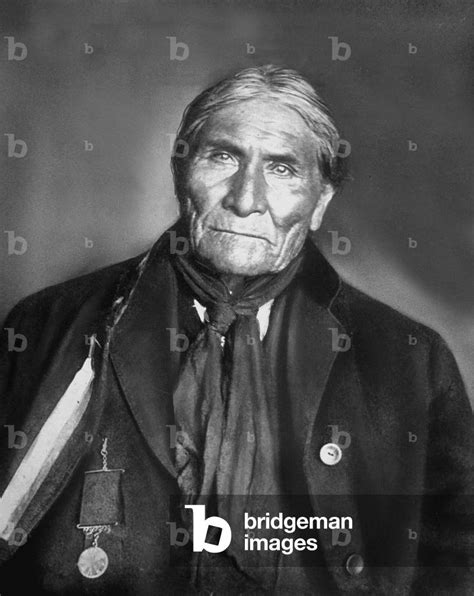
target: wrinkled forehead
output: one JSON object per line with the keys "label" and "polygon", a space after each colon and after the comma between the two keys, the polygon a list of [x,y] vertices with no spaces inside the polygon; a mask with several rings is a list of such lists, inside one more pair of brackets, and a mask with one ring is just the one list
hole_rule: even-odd
{"label": "wrinkled forehead", "polygon": [[227,142],[237,145],[244,151],[260,150],[270,150],[282,153],[291,151],[302,155],[306,155],[313,160],[318,143],[317,137],[302,117],[297,111],[277,100],[271,99],[252,99],[234,103],[216,110],[207,120],[200,132],[197,142],[199,148]]}

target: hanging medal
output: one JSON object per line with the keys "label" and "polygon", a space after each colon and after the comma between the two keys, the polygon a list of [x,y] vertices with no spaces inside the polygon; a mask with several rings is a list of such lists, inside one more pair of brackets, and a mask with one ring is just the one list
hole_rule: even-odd
{"label": "hanging medal", "polygon": [[84,532],[86,545],[91,544],[80,554],[77,564],[80,574],[89,579],[95,579],[104,574],[108,567],[109,563],[108,555],[98,544],[101,534],[110,532],[112,528],[121,522],[121,498],[120,485],[123,469],[109,469],[107,461],[107,438],[105,438],[102,445],[101,453],[103,465],[101,470],[93,470],[85,472],[80,515],[80,523],[76,526]]}

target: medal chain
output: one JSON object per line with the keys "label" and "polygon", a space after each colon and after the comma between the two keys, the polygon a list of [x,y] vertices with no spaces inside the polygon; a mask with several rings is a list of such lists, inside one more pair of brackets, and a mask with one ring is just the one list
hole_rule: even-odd
{"label": "medal chain", "polygon": [[82,528],[84,533],[88,538],[93,537],[92,546],[96,548],[98,545],[98,541],[100,534],[104,532],[109,534],[112,528],[108,525],[98,525],[96,526],[88,526]]}
{"label": "medal chain", "polygon": [[[95,525],[93,526],[87,526],[82,528],[84,533],[87,538],[92,538],[92,547],[97,548],[98,546],[98,541],[100,534],[104,533],[110,533],[111,529],[111,525]],[[108,440],[106,436],[103,441],[101,450],[102,462],[102,471],[109,471],[107,458],[108,454],[107,445],[108,447]]]}

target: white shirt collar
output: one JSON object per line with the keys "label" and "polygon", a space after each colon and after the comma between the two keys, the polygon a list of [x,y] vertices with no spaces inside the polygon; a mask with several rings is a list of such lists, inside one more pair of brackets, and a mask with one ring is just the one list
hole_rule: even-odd
{"label": "white shirt collar", "polygon": [[[267,332],[269,325],[269,321],[271,310],[274,300],[272,299],[261,306],[258,310],[257,314],[257,318],[259,325],[260,334],[260,338],[262,341]],[[195,307],[202,323],[205,321],[205,314],[207,309],[198,301],[194,298],[194,309]]]}

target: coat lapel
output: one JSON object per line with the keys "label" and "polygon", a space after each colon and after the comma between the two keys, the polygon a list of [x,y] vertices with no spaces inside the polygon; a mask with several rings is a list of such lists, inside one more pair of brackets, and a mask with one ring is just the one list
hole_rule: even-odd
{"label": "coat lapel", "polygon": [[152,250],[144,269],[130,298],[129,305],[114,330],[110,348],[112,364],[126,399],[137,424],[152,451],[166,469],[172,476],[176,476],[172,456],[170,439],[173,435],[174,419],[172,401],[173,383],[177,373],[179,364],[179,352],[171,350],[170,330],[178,330],[177,299],[177,290],[173,272],[165,253],[168,242],[168,232],[163,237]]}
{"label": "coat lapel", "polygon": [[280,448],[281,465],[284,472],[282,489],[284,493],[297,494],[306,494],[303,461],[302,457],[295,458],[295,453],[304,454],[325,387],[337,353],[332,350],[332,329],[343,329],[327,309],[316,301],[307,291],[307,287],[296,280],[290,289],[283,295],[277,298],[273,306],[269,330],[264,342],[277,397],[278,409],[275,415],[278,420],[278,430],[280,445],[292,446],[289,448]]}
{"label": "coat lapel", "polygon": [[350,341],[349,332],[332,312],[330,307],[339,294],[341,283],[337,274],[314,245],[308,242],[306,246],[308,256],[300,281],[286,297],[289,327],[291,331],[288,341],[288,353],[285,373],[289,388],[300,408],[297,419],[302,420],[304,430],[301,449],[306,454],[312,435],[314,424],[331,371],[338,356],[347,348],[346,342]]}

